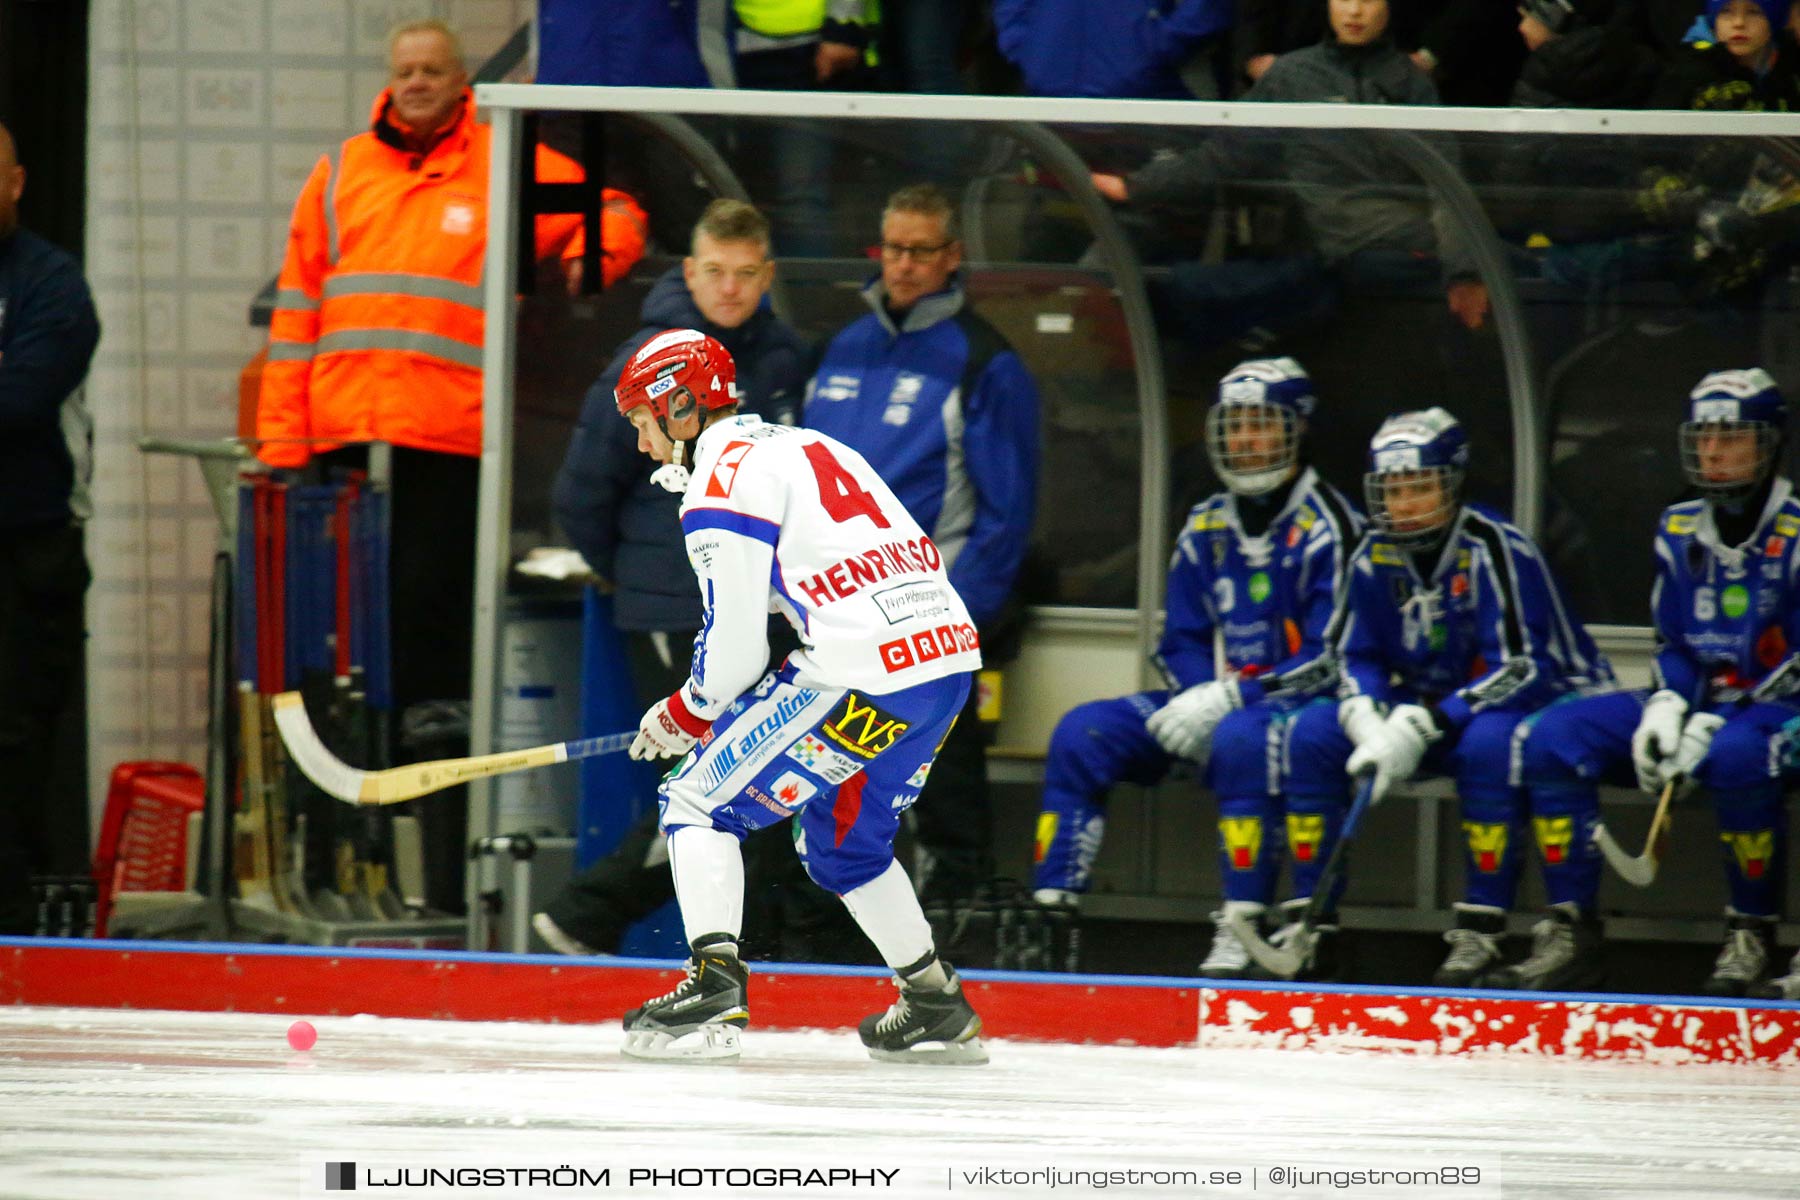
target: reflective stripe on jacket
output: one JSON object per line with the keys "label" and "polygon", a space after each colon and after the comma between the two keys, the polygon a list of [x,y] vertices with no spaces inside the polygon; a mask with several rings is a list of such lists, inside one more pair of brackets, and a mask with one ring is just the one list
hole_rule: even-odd
{"label": "reflective stripe on jacket", "polygon": [[[269,361],[264,372],[257,418],[262,460],[276,466],[297,466],[322,447],[281,439],[382,440],[425,450],[477,455],[481,444],[481,356],[484,334],[483,292],[490,129],[474,120],[474,98],[465,93],[462,115],[449,132],[423,155],[401,148],[387,117],[390,95],[385,90],[374,104],[371,130],[348,140],[318,163],[296,202],[270,328]],[[642,256],[644,215],[626,194],[607,190],[602,215],[604,282],[609,283]],[[576,258],[585,246],[579,214],[540,216],[535,247],[540,257]],[[535,157],[541,181],[580,181],[583,172],[574,161],[540,146]]]}

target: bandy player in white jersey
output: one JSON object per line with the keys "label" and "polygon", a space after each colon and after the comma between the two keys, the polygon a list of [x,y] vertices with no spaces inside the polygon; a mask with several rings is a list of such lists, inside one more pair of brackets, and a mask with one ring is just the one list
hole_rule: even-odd
{"label": "bandy player in white jersey", "polygon": [[[631,754],[637,758],[685,756],[659,788],[675,886],[692,954],[683,983],[624,1016],[626,1055],[649,1058],[733,1058],[748,1017],[748,973],[738,954],[744,887],[740,842],[750,831],[797,816],[799,854],[813,880],[839,897],[898,977],[900,997],[887,1012],[864,1019],[859,1034],[874,1058],[985,1063],[980,1024],[951,965],[939,959],[912,884],[893,856],[893,838],[961,707],[981,660],[974,626],[945,573],[938,550],[860,454],[821,434],[736,414],[735,365],[722,344],[695,330],[673,330],[652,339],[629,362],[614,393],[621,412],[638,430],[638,449],[663,464],[651,478],[683,496],[679,516],[706,610],[687,683],[644,715]],[[784,614],[803,645],[771,672],[765,622],[769,611]]]}

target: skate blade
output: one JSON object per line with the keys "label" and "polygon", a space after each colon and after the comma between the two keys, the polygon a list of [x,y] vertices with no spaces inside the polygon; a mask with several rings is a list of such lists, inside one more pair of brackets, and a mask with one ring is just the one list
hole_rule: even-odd
{"label": "skate blade", "polygon": [[976,1022],[961,1036],[952,1040],[922,1041],[902,1050],[888,1050],[875,1047],[866,1047],[873,1061],[923,1065],[983,1065],[990,1061],[980,1034],[980,1023]]}
{"label": "skate blade", "polygon": [[708,1024],[681,1034],[674,1034],[666,1030],[648,1030],[626,1031],[621,1051],[624,1056],[645,1060],[666,1061],[721,1061],[738,1059],[740,1052],[740,1027],[728,1024]]}

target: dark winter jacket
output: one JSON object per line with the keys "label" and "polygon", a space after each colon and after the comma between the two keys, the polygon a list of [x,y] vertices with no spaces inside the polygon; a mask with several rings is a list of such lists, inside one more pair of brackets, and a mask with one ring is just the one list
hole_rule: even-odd
{"label": "dark winter jacket", "polygon": [[[1473,269],[1467,255],[1424,197],[1423,186],[1411,169],[1383,149],[1379,133],[1334,129],[1280,131],[1278,137],[1223,134],[1194,152],[1157,159],[1128,177],[1129,195],[1134,203],[1180,205],[1230,179],[1246,174],[1271,174],[1292,183],[1301,200],[1318,252],[1333,263],[1363,249],[1384,248],[1439,255],[1450,277]],[[1437,104],[1437,93],[1429,78],[1385,37],[1368,46],[1345,46],[1333,39],[1280,57],[1242,99],[1249,101],[1425,105]]]}
{"label": "dark winter jacket", "polygon": [[618,413],[612,390],[631,356],[657,333],[673,328],[696,328],[718,339],[735,358],[742,410],[775,422],[794,425],[812,361],[811,349],[800,335],[776,317],[766,301],[746,323],[729,331],[708,323],[699,311],[677,265],[656,282],[641,308],[643,327],[623,344],[590,389],[552,493],[557,519],[571,542],[600,576],[614,584],[614,623],[627,631],[696,631],[704,613],[694,575],[688,562],[678,515],[680,496],[650,482],[655,463],[637,450],[635,428]]}
{"label": "dark winter jacket", "polygon": [[1796,70],[1796,60],[1800,60],[1800,52],[1787,38],[1778,38],[1775,56],[1767,71],[1760,76],[1740,65],[1723,44],[1687,47],[1677,54],[1654,89],[1649,104],[1650,108],[1717,111],[1760,111],[1783,112],[1800,111],[1800,74]]}
{"label": "dark winter jacket", "polygon": [[75,258],[38,236],[22,228],[0,243],[0,529],[11,530],[52,525],[92,515],[88,491],[92,453],[92,417],[76,392],[86,374],[99,337],[99,324],[89,290]]}
{"label": "dark winter jacket", "polygon": [[1127,98],[1192,99],[1194,94],[1180,81],[1179,67],[1209,39],[1231,30],[1233,15],[1233,0],[994,0],[993,17],[1001,52],[1022,70],[1027,90],[1034,95]]}
{"label": "dark winter jacket", "polygon": [[1653,51],[1638,42],[1626,28],[1619,26],[1579,28],[1551,39],[1528,57],[1511,99],[1514,107],[1541,108],[1642,109],[1662,69]]}

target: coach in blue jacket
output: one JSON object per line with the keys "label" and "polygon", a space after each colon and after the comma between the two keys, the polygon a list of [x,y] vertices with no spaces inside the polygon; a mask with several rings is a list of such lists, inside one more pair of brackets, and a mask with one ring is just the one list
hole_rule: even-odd
{"label": "coach in blue jacket", "polygon": [[[997,331],[969,309],[958,273],[962,252],[951,202],[937,186],[921,183],[892,194],[881,218],[881,275],[863,290],[872,312],[850,324],[829,343],[807,392],[802,423],[852,446],[867,458],[938,546],[949,568],[949,578],[984,634],[984,643],[1009,601],[1034,523],[1040,443],[1037,388],[1017,354]],[[982,733],[972,701],[941,751],[915,810],[919,842],[926,848],[914,878],[927,908],[962,905],[991,873],[991,832]]]}
{"label": "coach in blue jacket", "polygon": [[31,934],[36,926],[30,876],[55,870],[51,846],[50,782],[55,729],[74,693],[85,631],[82,600],[90,579],[81,521],[91,515],[89,487],[93,424],[78,392],[100,335],[96,312],[78,263],[68,254],[18,225],[18,204],[26,181],[10,132],[0,124],[0,781],[0,934]]}

